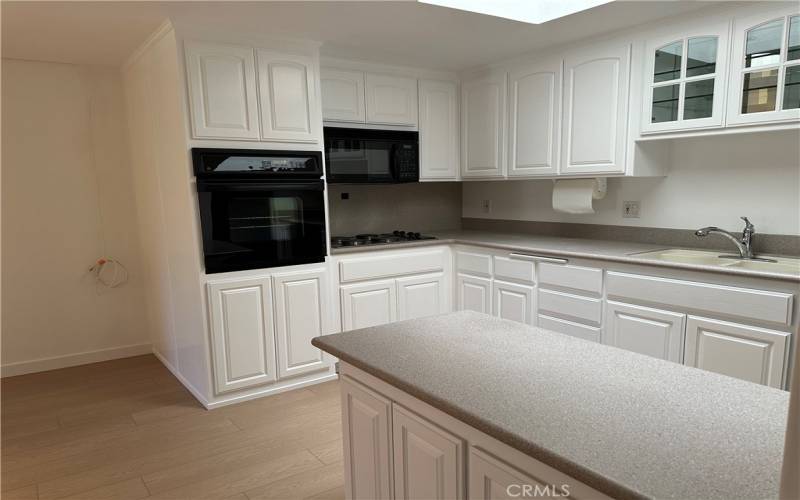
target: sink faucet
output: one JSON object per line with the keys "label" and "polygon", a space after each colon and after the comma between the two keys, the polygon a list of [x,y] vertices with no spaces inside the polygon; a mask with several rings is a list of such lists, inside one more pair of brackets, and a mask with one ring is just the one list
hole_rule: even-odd
{"label": "sink faucet", "polygon": [[719,234],[726,237],[732,241],[736,246],[742,259],[754,259],[754,254],[752,248],[752,242],[755,231],[754,225],[749,221],[747,217],[740,217],[745,223],[745,227],[740,238],[733,234],[727,231],[714,226],[705,227],[697,230],[694,234],[699,237],[704,237],[713,233]]}

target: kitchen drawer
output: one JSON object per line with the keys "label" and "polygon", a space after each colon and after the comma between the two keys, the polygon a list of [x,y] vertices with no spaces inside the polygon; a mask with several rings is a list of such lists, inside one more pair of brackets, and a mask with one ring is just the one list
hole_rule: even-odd
{"label": "kitchen drawer", "polygon": [[534,272],[535,264],[532,262],[512,259],[507,257],[494,256],[494,278],[529,283],[534,283]]}
{"label": "kitchen drawer", "polygon": [[538,276],[540,284],[545,285],[582,291],[597,295],[602,293],[603,270],[599,269],[569,265],[562,265],[543,262],[539,264],[539,271]]}
{"label": "kitchen drawer", "polygon": [[599,343],[601,340],[601,328],[588,326],[570,321],[543,315],[538,315],[538,326],[544,329]]}
{"label": "kitchen drawer", "polygon": [[612,298],[623,298],[629,301],[655,303],[660,307],[669,306],[679,309],[696,310],[782,324],[791,324],[791,319],[793,295],[785,293],[743,288],[729,286],[615,272],[608,272],[606,281],[607,297]]}
{"label": "kitchen drawer", "polygon": [[444,270],[447,260],[445,249],[399,252],[393,252],[376,256],[341,259],[339,263],[340,281],[342,283],[395,276],[426,273]]}
{"label": "kitchen drawer", "polygon": [[474,275],[478,275],[491,277],[492,273],[492,258],[490,254],[485,254],[462,251],[457,251],[456,256],[456,263],[458,271]]}
{"label": "kitchen drawer", "polygon": [[600,326],[602,311],[602,301],[599,299],[570,294],[565,292],[543,289],[539,289],[538,298],[538,308],[540,312],[565,319],[569,319],[583,323],[590,324],[594,326]]}

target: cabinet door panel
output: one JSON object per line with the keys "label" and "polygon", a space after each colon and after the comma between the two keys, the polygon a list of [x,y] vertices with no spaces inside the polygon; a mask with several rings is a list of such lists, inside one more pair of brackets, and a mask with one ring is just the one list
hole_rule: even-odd
{"label": "cabinet door panel", "polygon": [[342,305],[342,321],[344,330],[350,330],[375,326],[392,322],[396,320],[397,305],[396,300],[396,284],[394,280],[384,280],[343,286],[340,289]]}
{"label": "cabinet door panel", "polygon": [[404,408],[394,404],[393,409],[393,440],[395,483],[395,499],[441,500],[463,498],[464,492],[464,480],[463,475],[464,461],[462,440]]}
{"label": "cabinet door panel", "polygon": [[261,123],[261,134],[263,139],[268,140],[307,142],[317,142],[315,135],[318,117],[314,116],[316,105],[314,81],[314,67],[312,59],[301,56],[280,54],[259,49],[257,52]]}
{"label": "cabinet door panel", "polygon": [[504,173],[505,154],[506,100],[506,75],[502,74],[479,80],[462,83],[462,142],[462,177],[502,177]]}
{"label": "cabinet door panel", "polygon": [[327,298],[327,281],[325,268],[319,268],[305,271],[275,274],[273,276],[276,324],[278,376],[282,378],[303,374],[327,368],[322,351],[311,345],[311,339],[326,334],[325,321],[328,313]]}
{"label": "cabinet door panel", "polygon": [[[533,497],[533,487],[542,491],[546,487],[548,492],[553,492],[554,485],[548,485],[529,476],[480,449],[472,447],[470,450],[468,478],[469,500],[491,500]],[[568,493],[557,495],[548,494],[544,495],[540,493],[543,498],[554,498],[558,496],[567,497]],[[524,491],[529,491],[528,495],[524,495]],[[563,493],[558,489],[555,493]]]}
{"label": "cabinet door panel", "polygon": [[417,126],[417,79],[367,73],[365,90],[366,96],[366,105],[367,123]]}
{"label": "cabinet door panel", "polygon": [[217,393],[270,383],[276,379],[273,323],[272,319],[272,297],[270,289],[270,277],[232,281],[210,282],[207,286],[211,325],[215,388]]}
{"label": "cabinet door panel", "polygon": [[366,121],[364,78],[364,72],[354,71],[336,70],[323,67],[321,71],[321,87],[322,111],[324,120],[355,122],[362,123]]}
{"label": "cabinet door panel", "polygon": [[419,138],[420,160],[420,179],[454,180],[458,178],[459,158],[459,136],[458,87],[455,82],[448,82],[421,80],[419,84]]}
{"label": "cabinet door panel", "polygon": [[392,461],[391,438],[391,402],[382,396],[346,376],[342,380],[342,414],[345,470],[345,490],[348,499],[385,500],[392,498]]}
{"label": "cabinet door panel", "polygon": [[494,280],[493,287],[494,304],[493,308],[495,315],[502,318],[526,324],[533,324],[534,318],[534,298],[533,287],[529,286],[510,283]]}
{"label": "cabinet door panel", "polygon": [[600,343],[601,341],[601,329],[597,327],[591,327],[570,321],[543,315],[538,315],[537,326],[544,329],[568,335],[590,341]]}
{"label": "cabinet door panel", "polygon": [[457,278],[458,298],[458,310],[471,310],[487,314],[491,314],[491,279],[463,275],[459,274]]}
{"label": "cabinet door panel", "polygon": [[260,137],[258,118],[258,105],[256,95],[255,56],[252,48],[239,46],[200,42],[186,42],[187,77],[190,95],[193,137],[198,138],[214,138],[256,140]]}
{"label": "cabinet door panel", "polygon": [[397,279],[398,299],[398,305],[397,320],[403,320],[430,316],[448,312],[447,292],[443,273],[437,273],[432,275],[416,276]]}
{"label": "cabinet door panel", "polygon": [[687,323],[685,359],[684,364],[761,384],[783,389],[787,362],[787,351],[791,334],[784,332],[771,330],[693,316],[689,316]]}
{"label": "cabinet door panel", "polygon": [[603,335],[603,343],[658,358],[680,363],[682,358],[685,315],[679,313],[608,301],[606,308],[606,325]]}

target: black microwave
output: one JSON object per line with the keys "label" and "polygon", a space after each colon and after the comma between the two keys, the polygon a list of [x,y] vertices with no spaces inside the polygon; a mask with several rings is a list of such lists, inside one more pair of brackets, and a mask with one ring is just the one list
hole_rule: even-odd
{"label": "black microwave", "polygon": [[410,131],[381,130],[349,128],[325,127],[324,131],[326,179],[328,183],[396,183],[419,182],[419,149],[418,132]]}

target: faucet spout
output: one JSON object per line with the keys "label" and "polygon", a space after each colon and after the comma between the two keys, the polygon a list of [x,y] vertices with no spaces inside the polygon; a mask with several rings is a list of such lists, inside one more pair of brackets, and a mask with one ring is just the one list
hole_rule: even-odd
{"label": "faucet spout", "polygon": [[741,238],[723,229],[713,226],[704,227],[696,230],[694,234],[699,237],[705,237],[711,234],[718,234],[725,237],[734,243],[742,259],[750,259],[754,258],[753,252],[751,247],[752,241],[752,236],[755,231],[753,225],[745,217],[741,218],[746,221],[746,226]]}

